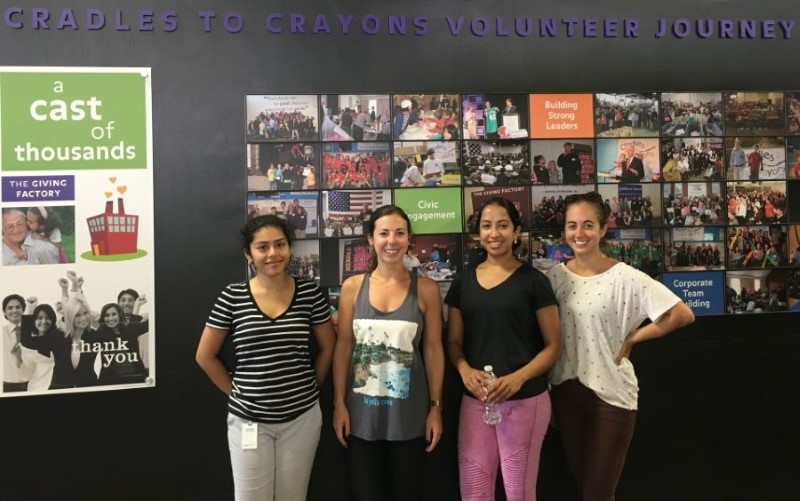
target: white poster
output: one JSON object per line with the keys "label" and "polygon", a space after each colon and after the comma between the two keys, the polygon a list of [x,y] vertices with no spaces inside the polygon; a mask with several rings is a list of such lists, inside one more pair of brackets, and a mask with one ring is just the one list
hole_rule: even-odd
{"label": "white poster", "polygon": [[3,308],[0,368],[3,374],[2,397],[129,388],[155,385],[153,189],[151,78],[150,68],[14,68],[0,68],[0,182],[2,186],[2,265],[0,269],[0,294]]}

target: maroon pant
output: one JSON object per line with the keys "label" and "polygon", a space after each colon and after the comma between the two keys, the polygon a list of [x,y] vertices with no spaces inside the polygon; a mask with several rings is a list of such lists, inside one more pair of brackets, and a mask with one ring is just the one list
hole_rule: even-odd
{"label": "maroon pant", "polygon": [[636,416],[636,412],[611,405],[603,401],[591,390],[576,380],[570,380],[552,387],[551,396],[553,414],[569,466],[578,484],[584,501],[613,501],[615,497],[615,490],[623,468],[627,451],[634,431]]}

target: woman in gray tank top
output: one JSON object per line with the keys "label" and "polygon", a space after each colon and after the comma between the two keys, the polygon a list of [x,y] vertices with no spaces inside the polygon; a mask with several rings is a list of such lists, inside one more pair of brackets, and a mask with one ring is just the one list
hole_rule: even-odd
{"label": "woman in gray tank top", "polygon": [[441,401],[444,372],[444,352],[442,342],[441,302],[438,285],[428,277],[418,277],[403,266],[403,257],[408,248],[411,234],[408,216],[399,207],[388,205],[376,210],[368,225],[367,237],[373,251],[368,273],[348,278],[343,284],[339,305],[338,337],[334,355],[334,426],[338,440],[347,450],[351,485],[356,500],[392,499],[418,499],[422,497],[421,485],[425,451],[430,452],[438,444],[442,431]]}

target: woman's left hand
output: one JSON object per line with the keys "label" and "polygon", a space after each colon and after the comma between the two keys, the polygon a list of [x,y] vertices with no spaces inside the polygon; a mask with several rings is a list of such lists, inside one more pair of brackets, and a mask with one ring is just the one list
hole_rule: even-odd
{"label": "woman's left hand", "polygon": [[441,407],[431,407],[426,419],[426,440],[429,445],[425,448],[426,452],[431,452],[436,447],[440,440],[442,435],[442,412]]}
{"label": "woman's left hand", "polygon": [[629,341],[630,336],[624,340],[619,352],[616,356],[614,360],[615,365],[619,366],[622,362],[623,359],[629,359],[630,355],[633,345],[633,343]]}
{"label": "woman's left hand", "polygon": [[513,373],[497,378],[495,385],[488,391],[487,400],[494,403],[501,403],[509,399],[519,391],[525,381]]}

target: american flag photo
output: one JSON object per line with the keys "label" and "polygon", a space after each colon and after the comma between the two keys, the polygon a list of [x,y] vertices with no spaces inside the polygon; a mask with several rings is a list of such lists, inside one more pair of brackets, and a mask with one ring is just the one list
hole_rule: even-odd
{"label": "american flag photo", "polygon": [[373,210],[381,206],[391,202],[390,190],[355,190],[351,191],[331,191],[323,192],[323,218],[350,217],[358,216],[363,211],[365,206]]}

